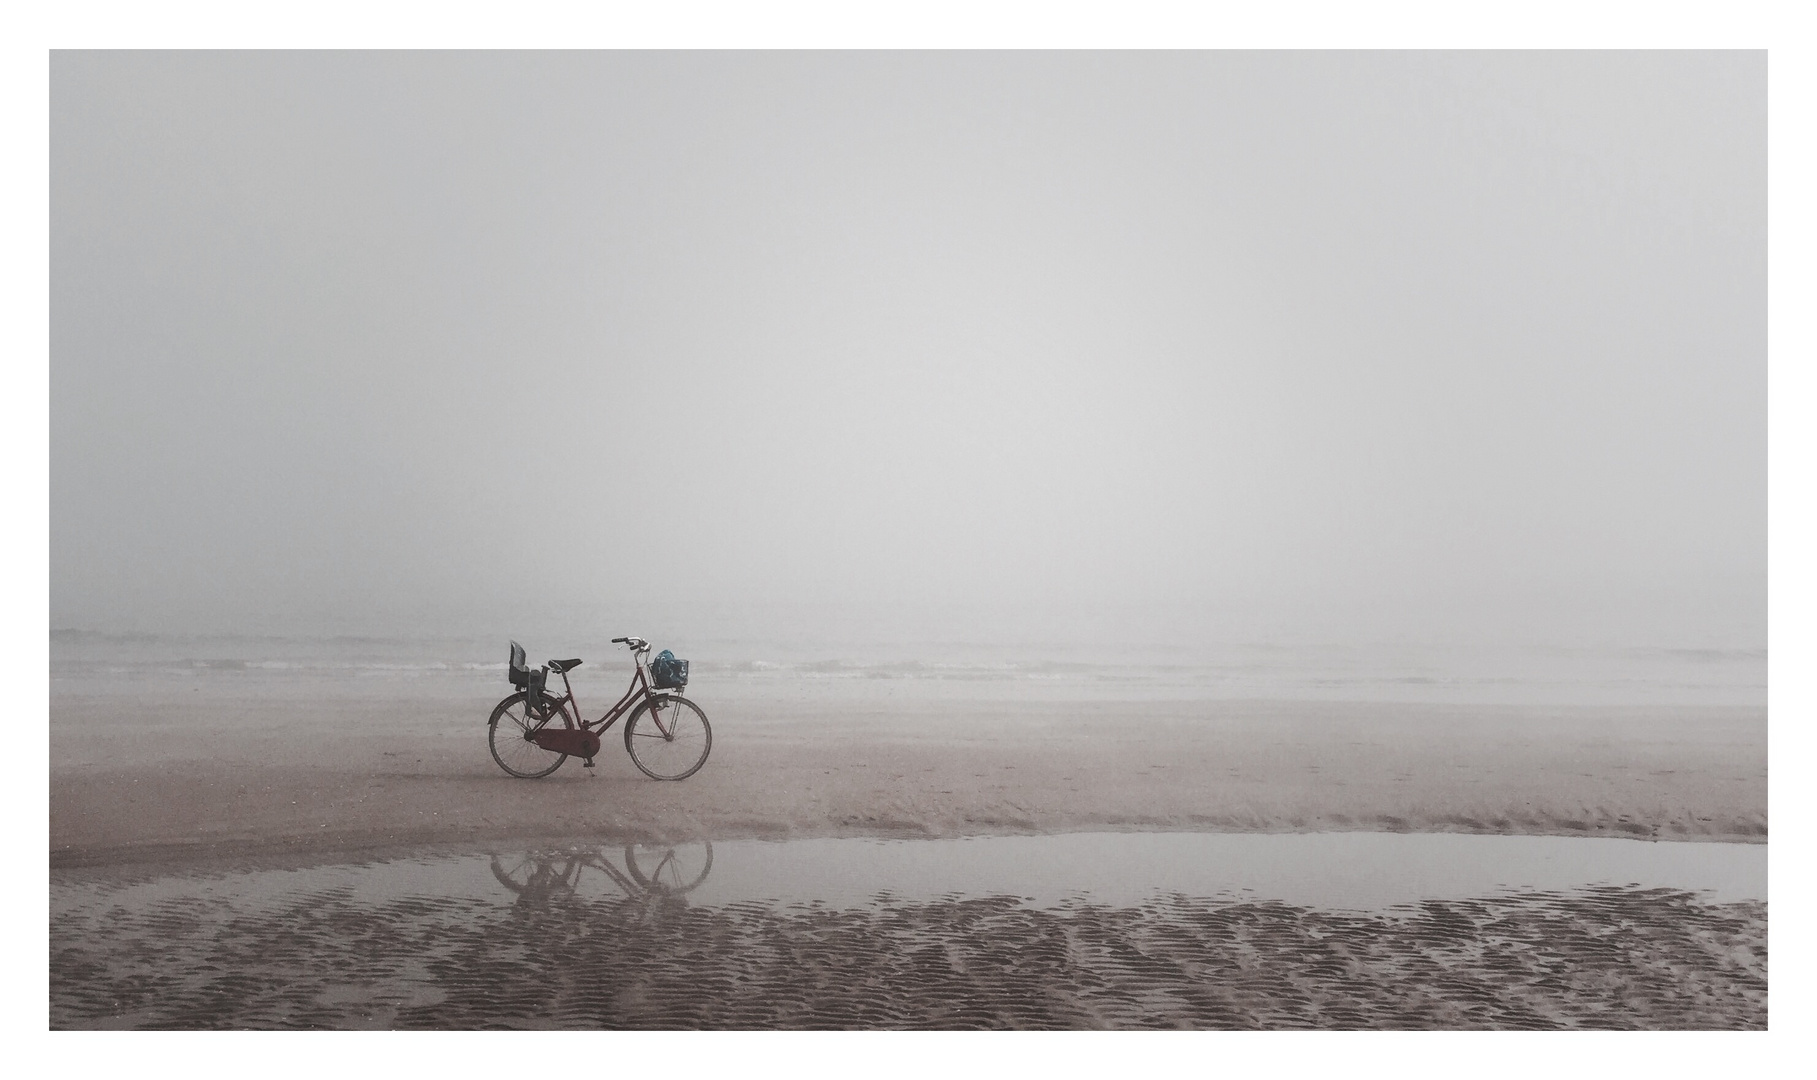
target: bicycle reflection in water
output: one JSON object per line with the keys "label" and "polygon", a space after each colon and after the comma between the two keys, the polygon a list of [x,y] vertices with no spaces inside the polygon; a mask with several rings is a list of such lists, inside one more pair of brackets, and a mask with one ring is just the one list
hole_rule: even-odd
{"label": "bicycle reflection in water", "polygon": [[622,850],[622,871],[603,847],[534,852],[510,856],[492,855],[490,867],[495,878],[517,896],[518,905],[538,906],[579,896],[588,870],[595,870],[631,900],[662,900],[679,898],[704,882],[712,867],[713,853],[710,842],[675,845],[625,844]]}

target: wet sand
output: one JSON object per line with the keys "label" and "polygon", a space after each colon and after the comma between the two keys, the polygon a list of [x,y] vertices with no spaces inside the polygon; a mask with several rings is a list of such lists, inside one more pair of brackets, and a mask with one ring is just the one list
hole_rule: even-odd
{"label": "wet sand", "polygon": [[595,771],[573,759],[544,781],[507,778],[486,753],[484,718],[501,692],[493,677],[347,682],[319,680],[140,679],[53,688],[50,839],[53,866],[156,851],[357,850],[593,834],[626,838],[873,836],[927,837],[1092,830],[1295,831],[1444,831],[1766,840],[1766,710],[1752,707],[1564,707],[1275,701],[1142,700],[1136,692],[1087,700],[1029,700],[978,686],[792,688],[787,696],[705,684],[692,689],[715,723],[713,758],[695,778],[674,785],[649,781],[634,769],[612,731]]}
{"label": "wet sand", "polygon": [[202,905],[179,897],[136,910],[99,904],[53,920],[50,991],[52,1028],[1450,1028],[1764,1028],[1767,1022],[1766,905],[1758,901],[1712,904],[1672,889],[1600,888],[1422,903],[1381,912],[1327,911],[1274,902],[1167,896],[1129,907],[1080,902],[1042,909],[1005,895],[849,908],[751,903],[698,908],[675,896],[587,897],[560,888],[524,894],[515,904],[435,894],[365,902],[346,888],[325,888],[245,911],[226,898]]}

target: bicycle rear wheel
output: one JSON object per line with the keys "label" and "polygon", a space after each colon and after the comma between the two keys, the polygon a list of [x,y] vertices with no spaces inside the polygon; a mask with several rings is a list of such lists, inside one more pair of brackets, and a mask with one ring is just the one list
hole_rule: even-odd
{"label": "bicycle rear wheel", "polygon": [[682,780],[694,774],[706,761],[712,742],[711,728],[703,711],[691,702],[677,695],[649,698],[635,710],[625,728],[625,746],[636,766],[647,775],[657,780]]}
{"label": "bicycle rear wheel", "polygon": [[555,707],[556,714],[543,723],[540,717],[531,714],[527,708],[528,694],[521,692],[504,699],[494,710],[488,722],[488,742],[495,761],[510,775],[521,778],[540,778],[554,772],[567,758],[567,754],[546,749],[531,741],[532,732],[546,726],[557,726],[571,729],[576,726],[564,703],[547,702]]}

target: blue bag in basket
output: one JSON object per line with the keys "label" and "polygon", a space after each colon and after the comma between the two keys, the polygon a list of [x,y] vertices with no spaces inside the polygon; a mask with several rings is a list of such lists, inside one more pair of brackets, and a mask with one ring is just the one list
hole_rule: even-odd
{"label": "blue bag in basket", "polygon": [[667,689],[678,689],[686,686],[689,675],[689,662],[675,658],[671,651],[665,649],[654,658],[650,665],[651,674],[656,688]]}

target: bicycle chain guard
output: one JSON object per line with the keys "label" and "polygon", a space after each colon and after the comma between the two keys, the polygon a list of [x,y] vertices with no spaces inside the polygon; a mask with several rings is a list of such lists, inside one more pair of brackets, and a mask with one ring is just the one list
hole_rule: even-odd
{"label": "bicycle chain guard", "polygon": [[600,752],[601,741],[597,733],[589,730],[563,728],[559,729],[547,727],[532,734],[532,741],[542,748],[555,752],[581,757],[590,760]]}

